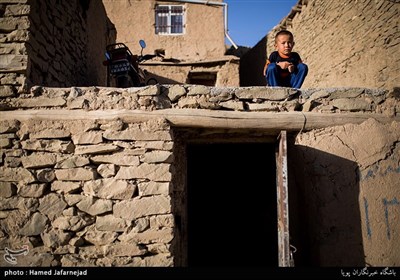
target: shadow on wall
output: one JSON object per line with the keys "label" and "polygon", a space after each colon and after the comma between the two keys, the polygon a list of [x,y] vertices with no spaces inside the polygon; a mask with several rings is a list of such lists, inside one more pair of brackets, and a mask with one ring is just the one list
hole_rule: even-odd
{"label": "shadow on wall", "polygon": [[298,250],[295,255],[296,266],[365,266],[360,208],[358,198],[360,189],[357,163],[344,158],[305,146],[297,145],[289,145],[292,150],[289,154],[289,171],[290,227],[292,243]]}
{"label": "shadow on wall", "polygon": [[[92,1],[90,4],[89,14],[87,22],[88,26],[88,33],[87,31],[88,39],[87,45],[88,55],[88,68],[87,77],[89,85],[107,85],[107,67],[102,64],[105,59],[105,53],[107,44],[112,44],[116,42],[116,38],[117,32],[114,25],[107,16],[104,5],[100,0],[100,3]],[[104,22],[98,20],[104,18]]]}
{"label": "shadow on wall", "polygon": [[263,75],[263,69],[266,61],[267,55],[266,50],[267,40],[267,36],[265,36],[252,48],[241,57],[240,62],[239,72],[240,80],[240,86],[244,87],[247,86],[266,86],[265,78]]}
{"label": "shadow on wall", "polygon": [[179,82],[178,81],[167,78],[156,74],[149,71],[147,71],[147,74],[146,81],[149,81],[149,84],[155,84],[148,80],[152,78],[154,78],[160,84],[183,84]]}

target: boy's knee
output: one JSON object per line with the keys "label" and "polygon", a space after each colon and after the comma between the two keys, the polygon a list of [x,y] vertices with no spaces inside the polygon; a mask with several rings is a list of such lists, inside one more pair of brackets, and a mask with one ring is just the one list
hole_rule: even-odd
{"label": "boy's knee", "polygon": [[306,64],[302,63],[300,63],[299,65],[298,63],[297,69],[298,67],[298,71],[307,73],[308,71],[308,66]]}

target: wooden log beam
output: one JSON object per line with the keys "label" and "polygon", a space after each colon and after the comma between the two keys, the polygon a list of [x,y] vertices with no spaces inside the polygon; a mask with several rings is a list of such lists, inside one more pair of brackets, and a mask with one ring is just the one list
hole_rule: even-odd
{"label": "wooden log beam", "polygon": [[107,120],[120,119],[126,122],[141,122],[157,118],[164,118],[169,121],[172,126],[179,127],[207,128],[228,129],[247,129],[272,130],[303,131],[351,123],[357,124],[361,123],[370,118],[372,118],[382,123],[386,123],[394,121],[400,122],[400,116],[390,117],[381,114],[365,113],[336,113],[292,112],[253,112],[223,111],[200,109],[168,109],[151,111],[131,110],[98,110],[94,111],[74,110],[66,110],[26,110],[4,111],[0,111],[0,120],[11,120],[13,119],[22,121],[31,120],[59,120],[63,121],[74,120]]}

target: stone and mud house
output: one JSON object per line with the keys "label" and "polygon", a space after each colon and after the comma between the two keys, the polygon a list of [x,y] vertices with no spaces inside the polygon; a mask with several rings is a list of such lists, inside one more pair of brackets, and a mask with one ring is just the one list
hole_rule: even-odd
{"label": "stone and mud house", "polygon": [[226,54],[225,37],[230,38],[228,31],[228,6],[222,0],[212,1],[195,0],[187,1],[178,0],[172,1],[160,1],[152,0],[148,1],[103,1],[106,14],[112,24],[108,26],[111,39],[125,44],[135,53],[139,53],[141,49],[138,42],[142,38],[146,43],[145,53],[156,53],[161,55],[142,64],[149,73],[149,78],[154,77],[162,84],[198,84],[210,86],[239,86],[239,58],[235,56]]}
{"label": "stone and mud house", "polygon": [[[98,1],[5,0],[0,3],[0,240],[1,266],[215,266],[290,266],[292,252],[295,266],[400,266],[400,183],[399,2],[386,0],[344,1],[301,0],[281,23],[240,59],[224,59],[224,43],[223,6],[179,1],[187,13],[186,32],[194,24],[214,12],[221,20],[206,32],[216,31],[217,40],[205,37],[199,42],[174,37],[157,40],[155,31],[142,30],[136,26],[155,19],[144,14],[136,15],[135,32],[119,26],[131,15],[120,10],[133,11],[135,5],[148,5],[154,12],[157,5],[175,5],[177,1]],[[150,52],[156,49],[175,64],[160,60],[146,66],[149,72],[160,77],[160,84],[135,88],[106,87],[103,60],[105,46],[118,38],[132,41],[130,46],[135,53],[138,39],[145,39]],[[257,62],[262,61],[270,50],[273,34],[280,28],[294,30],[297,47],[311,68],[303,89],[264,87],[255,74],[253,82],[246,73],[257,72]],[[233,66],[240,72],[231,85],[222,78],[225,67]],[[197,73],[216,73],[214,86],[193,83],[206,77]],[[212,55],[215,62],[195,64]],[[11,259],[11,252],[20,250],[25,252]],[[200,20],[191,22],[190,13],[197,14]]]}

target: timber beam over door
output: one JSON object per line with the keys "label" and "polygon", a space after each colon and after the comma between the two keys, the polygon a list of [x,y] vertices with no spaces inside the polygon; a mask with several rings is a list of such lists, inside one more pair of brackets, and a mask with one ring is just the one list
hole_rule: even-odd
{"label": "timber beam over door", "polygon": [[179,127],[207,128],[216,129],[244,129],[267,130],[277,130],[278,132],[283,129],[287,131],[304,131],[321,128],[352,123],[357,124],[361,123],[371,118],[383,123],[389,123],[393,121],[400,121],[400,116],[392,117],[388,117],[381,114],[365,113],[325,113],[303,112],[294,111],[292,112],[250,112],[228,111],[200,109],[167,109],[150,111],[132,110],[96,110],[92,111],[78,110],[54,109],[50,110],[28,110],[0,111],[0,119],[3,120],[62,120],[105,120],[120,119],[126,122],[140,122],[160,118],[165,118],[172,126]]}

